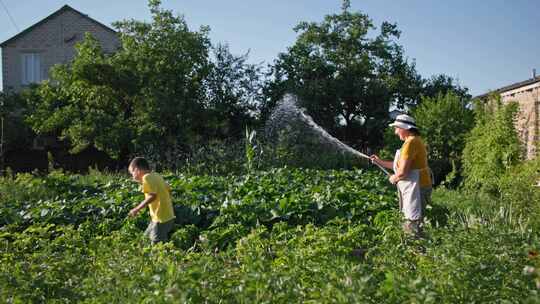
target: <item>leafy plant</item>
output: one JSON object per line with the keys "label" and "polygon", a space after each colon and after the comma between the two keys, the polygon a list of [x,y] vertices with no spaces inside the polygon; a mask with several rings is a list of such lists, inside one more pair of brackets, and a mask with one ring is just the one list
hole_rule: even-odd
{"label": "leafy plant", "polygon": [[[421,130],[422,136],[428,148],[428,157],[430,166],[434,174],[436,185],[445,180],[445,176],[454,170],[454,172],[461,172],[462,152],[465,146],[466,139],[467,135],[474,125],[474,118],[473,111],[468,108],[467,100],[463,100],[456,94],[450,92],[445,95],[439,95],[435,97],[427,97],[423,98],[421,104],[415,108],[413,114],[417,123]],[[454,177],[458,179],[450,182],[449,186],[457,186],[459,183],[459,177]]]}
{"label": "leafy plant", "polygon": [[149,247],[142,235],[149,217],[145,214],[133,219],[125,217],[133,205],[142,198],[136,184],[123,176],[94,171],[89,175],[71,175],[57,170],[45,176],[26,174],[0,179],[0,296],[8,302],[125,302],[154,301],[157,295],[163,302],[382,302],[390,301],[445,302],[513,301],[518,297],[528,296],[534,301],[536,293],[537,262],[527,257],[526,251],[535,252],[535,243],[539,236],[531,221],[507,220],[515,215],[500,212],[491,198],[440,188],[434,192],[434,204],[427,215],[425,240],[414,240],[404,237],[394,190],[380,172],[357,170],[321,170],[280,168],[266,171],[256,170],[246,175],[194,175],[163,173],[164,177],[171,186],[177,219],[170,242]]}
{"label": "leafy plant", "polygon": [[535,214],[539,214],[540,209],[536,202],[540,201],[540,159],[526,161],[511,168],[502,175],[498,181],[498,191],[501,201],[505,202],[513,214],[513,217],[522,221],[532,220],[533,222],[537,223]]}
{"label": "leafy plant", "polygon": [[518,106],[515,102],[510,104],[495,106],[494,111],[490,108],[486,111],[483,105],[477,105],[477,124],[472,130],[467,140],[463,153],[463,164],[464,184],[468,189],[484,191],[493,195],[498,195],[498,181],[511,167],[519,163],[522,158],[522,147],[516,133],[514,125],[514,118],[518,110]]}
{"label": "leafy plant", "polygon": [[256,133],[255,129],[250,131],[247,127],[245,133],[245,148],[246,164],[246,168],[247,172],[251,172],[255,167],[255,164],[254,164],[257,151],[257,147],[255,139]]}

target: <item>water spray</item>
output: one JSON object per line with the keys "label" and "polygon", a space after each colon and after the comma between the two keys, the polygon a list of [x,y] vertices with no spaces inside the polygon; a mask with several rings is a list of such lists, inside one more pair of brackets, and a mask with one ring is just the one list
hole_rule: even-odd
{"label": "water spray", "polygon": [[273,112],[267,125],[267,131],[271,134],[277,134],[277,128],[283,128],[283,125],[289,124],[296,119],[300,120],[305,124],[320,138],[321,142],[325,142],[333,146],[337,150],[341,151],[343,153],[348,153],[363,158],[368,159],[386,174],[391,175],[384,167],[374,162],[372,162],[369,156],[350,147],[331,135],[325,130],[313,121],[314,120],[297,106],[297,99],[294,95],[286,94]]}

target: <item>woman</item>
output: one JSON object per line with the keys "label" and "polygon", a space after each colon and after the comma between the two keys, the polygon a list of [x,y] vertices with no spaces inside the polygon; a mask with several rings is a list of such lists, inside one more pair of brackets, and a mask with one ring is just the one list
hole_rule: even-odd
{"label": "woman", "polygon": [[397,186],[399,199],[399,207],[405,218],[405,222],[403,226],[404,231],[417,237],[421,237],[425,207],[431,200],[432,183],[431,172],[428,166],[426,147],[421,138],[416,124],[414,118],[408,115],[403,114],[397,116],[395,121],[389,126],[394,127],[394,133],[404,142],[400,150],[397,150],[393,161],[382,160],[376,155],[371,155],[371,161],[384,167],[394,170],[394,174],[389,177],[389,181]]}

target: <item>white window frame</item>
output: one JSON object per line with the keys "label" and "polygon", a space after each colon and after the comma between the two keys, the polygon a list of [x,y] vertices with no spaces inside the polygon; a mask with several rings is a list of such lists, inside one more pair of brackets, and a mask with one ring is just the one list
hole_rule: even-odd
{"label": "white window frame", "polygon": [[38,52],[27,52],[21,54],[21,58],[22,84],[26,85],[34,83],[40,83],[43,79],[41,54]]}

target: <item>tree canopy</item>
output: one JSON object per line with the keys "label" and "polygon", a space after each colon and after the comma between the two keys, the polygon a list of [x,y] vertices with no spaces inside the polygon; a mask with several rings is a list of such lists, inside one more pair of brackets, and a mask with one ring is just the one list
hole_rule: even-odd
{"label": "tree canopy", "polygon": [[258,90],[258,66],[246,64],[246,56],[233,56],[225,45],[212,46],[208,36],[209,29],[203,26],[197,31],[190,30],[182,16],[175,16],[169,11],[160,8],[160,1],[152,0],[149,4],[152,19],[150,23],[133,20],[127,20],[114,23],[121,36],[121,47],[113,54],[105,54],[96,40],[88,34],[82,43],[77,46],[77,55],[70,64],[56,66],[52,71],[51,81],[45,83],[39,89],[39,98],[34,99],[31,106],[33,110],[28,121],[37,132],[57,135],[71,146],[71,152],[78,152],[88,147],[93,146],[115,158],[124,160],[131,154],[149,152],[163,154],[173,149],[187,150],[192,143],[213,137],[240,134],[246,124],[250,124],[253,119],[250,110]]}
{"label": "tree canopy", "polygon": [[349,12],[349,2],[345,0],[341,14],[327,15],[321,23],[301,22],[295,29],[299,35],[294,45],[289,48],[287,52],[279,54],[272,70],[273,80],[267,85],[268,95],[267,103],[271,106],[286,92],[291,92],[299,96],[303,106],[314,119],[326,129],[353,145],[380,144],[384,127],[388,122],[388,114],[391,104],[401,108],[414,105],[421,89],[422,80],[416,71],[414,62],[407,61],[402,48],[397,42],[400,34],[396,24],[383,22],[375,36],[372,32],[377,29],[367,15],[360,12]]}
{"label": "tree canopy", "polygon": [[389,109],[408,111],[421,104],[422,96],[433,99],[440,93],[453,92],[466,107],[469,97],[467,88],[462,87],[452,78],[443,74],[424,80],[417,72],[414,60],[409,60],[399,42],[400,32],[396,24],[384,22],[377,28],[367,14],[350,11],[350,2],[344,0],[341,13],[328,15],[320,22],[301,22],[294,28],[298,34],[297,41],[264,70],[260,65],[248,63],[248,52],[239,56],[231,53],[227,44],[212,44],[209,38],[209,27],[203,26],[196,31],[189,28],[184,18],[161,8],[160,0],[149,0],[151,21],[126,20],[114,23],[121,40],[120,48],[112,54],[105,53],[96,39],[89,35],[76,46],[77,53],[72,63],[54,66],[51,72],[51,78],[27,96],[27,121],[36,133],[56,136],[65,142],[71,152],[77,153],[91,147],[106,153],[111,157],[123,161],[135,154],[153,154],[160,159],[188,152],[195,145],[216,140],[239,140],[247,126],[262,125],[278,101],[288,92],[299,96],[300,105],[328,132],[356,148],[375,148],[383,146],[383,134],[390,119]]}

